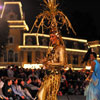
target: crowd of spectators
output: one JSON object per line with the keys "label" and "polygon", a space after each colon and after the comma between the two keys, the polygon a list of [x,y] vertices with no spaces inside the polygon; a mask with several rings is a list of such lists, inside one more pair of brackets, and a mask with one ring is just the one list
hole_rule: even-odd
{"label": "crowd of spectators", "polygon": [[[34,100],[34,98],[35,98],[38,91],[39,90],[44,76],[46,72],[47,74],[47,70],[41,69],[30,69],[18,68],[18,66],[14,66],[16,65],[12,66],[8,66],[8,67],[4,69],[0,69],[0,100]],[[69,70],[65,71],[67,70],[62,70],[61,73],[62,77],[61,78],[61,83],[60,88],[58,94],[58,95],[62,96],[60,95],[83,95],[84,91],[85,84],[84,83],[85,78],[88,76],[88,72],[78,71],[72,71],[70,68]]]}

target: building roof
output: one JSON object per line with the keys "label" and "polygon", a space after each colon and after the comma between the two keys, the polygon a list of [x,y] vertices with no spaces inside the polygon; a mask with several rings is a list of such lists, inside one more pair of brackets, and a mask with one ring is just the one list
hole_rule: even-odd
{"label": "building roof", "polygon": [[24,15],[22,10],[22,6],[21,2],[4,2],[4,5],[2,10],[1,15],[0,17],[6,20],[7,20],[8,24],[9,22],[9,27],[11,28],[15,28],[20,29],[20,28],[28,31],[29,29],[29,28],[26,23],[24,19]]}

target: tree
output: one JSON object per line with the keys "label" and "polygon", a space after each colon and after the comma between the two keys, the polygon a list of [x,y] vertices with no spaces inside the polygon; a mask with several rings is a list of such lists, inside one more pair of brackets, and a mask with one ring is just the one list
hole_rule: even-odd
{"label": "tree", "polygon": [[8,41],[9,29],[8,22],[6,21],[2,18],[0,18],[0,58],[2,56],[4,51],[6,48],[7,43]]}

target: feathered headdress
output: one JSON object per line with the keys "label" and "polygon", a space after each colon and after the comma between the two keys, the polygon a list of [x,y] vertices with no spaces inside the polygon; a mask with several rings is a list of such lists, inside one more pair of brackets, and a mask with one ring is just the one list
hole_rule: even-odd
{"label": "feathered headdress", "polygon": [[76,33],[73,28],[67,16],[61,11],[57,9],[57,8],[59,4],[56,3],[56,0],[43,0],[45,5],[45,8],[42,13],[41,13],[37,16],[32,28],[30,31],[30,34],[34,28],[37,28],[37,33],[42,33],[40,32],[41,30],[43,34],[45,29],[50,29],[52,25],[53,26],[54,24],[54,28],[55,26],[57,31],[59,31],[61,29],[62,29],[63,26],[66,26],[66,29],[69,34],[69,28],[72,29],[73,33],[76,34]]}

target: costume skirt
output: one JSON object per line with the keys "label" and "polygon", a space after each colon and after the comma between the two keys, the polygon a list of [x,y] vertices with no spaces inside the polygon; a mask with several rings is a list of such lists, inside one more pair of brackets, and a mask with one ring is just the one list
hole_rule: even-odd
{"label": "costume skirt", "polygon": [[100,100],[100,84],[99,86],[100,83],[97,84],[99,85],[95,86],[91,81],[88,86],[85,88],[84,95],[86,96],[86,100]]}
{"label": "costume skirt", "polygon": [[60,86],[60,82],[61,76],[59,73],[52,73],[50,74],[45,76],[44,79],[43,83],[42,84],[38,93],[38,100],[57,100],[57,94]]}

